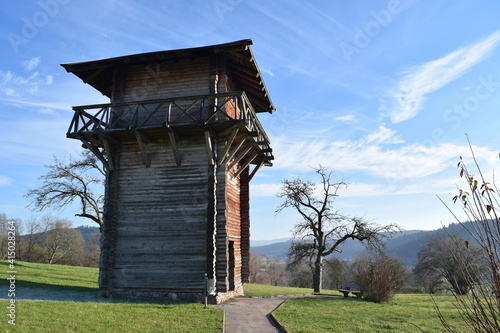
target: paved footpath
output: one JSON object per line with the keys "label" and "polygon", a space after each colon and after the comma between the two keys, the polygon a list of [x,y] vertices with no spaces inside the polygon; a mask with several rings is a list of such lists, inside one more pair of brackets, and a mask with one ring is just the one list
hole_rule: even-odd
{"label": "paved footpath", "polygon": [[225,333],[276,333],[281,331],[276,326],[270,314],[282,303],[290,297],[253,298],[245,297],[238,297],[218,306],[218,307],[224,310],[226,315],[225,326]]}

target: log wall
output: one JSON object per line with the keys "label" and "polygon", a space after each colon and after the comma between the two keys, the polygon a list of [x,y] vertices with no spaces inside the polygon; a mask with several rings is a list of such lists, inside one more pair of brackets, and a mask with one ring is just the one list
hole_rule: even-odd
{"label": "log wall", "polygon": [[210,78],[209,57],[198,58],[194,61],[190,59],[180,59],[176,61],[171,60],[167,61],[160,61],[156,63],[138,64],[129,66],[124,78],[123,95],[123,101],[131,101],[162,98],[208,94],[210,93],[210,86],[209,82]]}
{"label": "log wall", "polygon": [[[203,131],[197,131],[188,136],[184,135],[176,140],[181,164],[177,165],[168,135],[142,143],[151,164],[146,168],[143,154],[137,141],[131,139],[111,144],[111,156],[115,168],[108,173],[106,190],[105,219],[101,257],[100,286],[102,295],[113,297],[163,297],[199,300],[203,297],[205,273],[216,280],[216,294],[214,301],[219,302],[243,292],[242,285],[248,280],[249,242],[248,171],[243,172],[237,177],[233,176],[239,166],[227,171],[227,165],[212,164],[207,155],[207,145]],[[122,66],[115,69],[112,102],[120,102],[225,92],[227,88],[226,61],[214,55],[198,59],[181,59],[177,61],[160,61],[154,64]],[[225,146],[225,138],[211,138],[215,161]],[[233,114],[238,111],[233,104],[228,104],[228,112]]]}
{"label": "log wall", "polygon": [[113,186],[107,194],[107,201],[113,202],[111,215],[114,223],[105,232],[108,259],[102,263],[106,265],[108,292],[113,296],[148,296],[152,292],[158,294],[175,291],[185,293],[191,292],[200,293],[204,290],[204,276],[207,271],[207,212],[213,204],[208,193],[210,174],[210,169],[203,137],[178,140],[179,154],[183,162],[181,166],[177,166],[171,150],[170,142],[166,139],[147,144],[147,148],[152,157],[150,168],[145,167],[139,147],[135,142],[123,142],[114,158],[119,164],[119,169],[110,174],[109,184]]}
{"label": "log wall", "polygon": [[[242,286],[248,279],[249,244],[248,171],[241,173],[239,177],[233,177],[239,166],[229,171],[225,165],[219,167],[210,164],[207,156],[205,137],[200,133],[187,138],[180,138],[177,143],[182,164],[178,166],[173,155],[170,141],[167,137],[145,144],[151,160],[150,168],[145,166],[140,148],[135,141],[123,142],[114,146],[113,157],[116,169],[109,173],[107,181],[105,225],[100,280],[101,289],[104,295],[115,297],[173,297],[179,297],[198,300],[202,297],[205,272],[211,278],[216,277],[217,301],[243,293]],[[216,203],[216,245],[213,244],[213,222]],[[213,147],[221,153],[225,140],[217,140]],[[213,255],[213,246],[215,246],[215,266]]]}

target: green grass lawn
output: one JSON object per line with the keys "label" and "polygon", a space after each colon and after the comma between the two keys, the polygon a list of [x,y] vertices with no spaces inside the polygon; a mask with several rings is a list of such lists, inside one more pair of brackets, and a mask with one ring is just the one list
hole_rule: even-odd
{"label": "green grass lawn", "polygon": [[[0,261],[0,306],[5,312],[0,315],[0,332],[194,332],[221,332],[223,327],[223,312],[215,307],[204,308],[202,304],[175,302],[156,304],[149,302],[136,302],[130,303],[119,300],[113,303],[97,302],[72,302],[31,300],[17,299],[16,304],[16,326],[12,327],[7,323],[8,289],[7,272],[9,267],[5,261]],[[275,312],[275,316],[290,333],[305,332],[444,332],[434,309],[432,299],[426,295],[397,295],[393,301],[383,304],[370,303],[353,298],[345,299],[337,297],[290,299]],[[16,291],[26,288],[47,290],[56,292],[67,291],[77,291],[87,295],[97,293],[98,289],[97,282],[98,270],[93,268],[38,264],[20,262],[16,264]],[[254,284],[245,284],[245,295],[255,297],[267,297],[287,295],[309,295],[313,293],[313,289],[278,287]],[[459,325],[459,316],[452,304],[453,296],[436,296],[435,298],[447,318],[451,318]],[[321,294],[341,296],[337,291],[325,291]]]}
{"label": "green grass lawn", "polygon": [[[271,297],[293,295],[311,295],[314,293],[312,288],[300,288],[284,287],[268,285],[260,284],[245,284],[244,287],[245,296],[252,297]],[[327,290],[323,290],[321,294],[330,295],[342,296],[343,294],[337,291]]]}
{"label": "green grass lawn", "polygon": [[[371,332],[443,332],[444,330],[437,316],[432,299],[427,295],[417,295],[403,294],[395,297],[391,302],[380,304],[372,303],[352,298],[347,299],[337,298],[305,298],[288,300],[273,314],[289,333],[330,332]],[[460,327],[460,316],[452,304],[453,296],[434,296],[444,316]]]}
{"label": "green grass lawn", "polygon": [[[126,333],[131,332],[222,332],[222,311],[214,307],[205,308],[200,304],[177,303],[168,305],[154,304],[100,303],[57,302],[51,301],[27,301],[19,300],[16,312],[17,316],[16,327],[11,332],[118,332]],[[4,318],[0,327],[9,328]]]}
{"label": "green grass lawn", "polygon": [[[4,309],[4,313],[0,312],[0,331],[5,332],[163,332],[221,332],[223,328],[223,311],[211,306],[205,310],[203,304],[178,302],[166,302],[159,304],[144,302],[127,303],[118,301],[113,303],[89,302],[70,302],[27,300],[21,299],[16,300],[16,323],[15,327],[8,324],[7,309],[9,302],[7,298],[8,288],[7,276],[8,266],[6,261],[0,261],[0,299],[0,308]],[[24,288],[41,289],[55,291],[73,291],[93,293],[97,293],[98,289],[97,282],[98,270],[94,268],[38,264],[22,262],[16,262],[16,291],[20,291]]]}
{"label": "green grass lawn", "polygon": [[[15,262],[16,278],[16,283],[19,288],[23,287],[65,290],[84,291],[98,291],[98,286],[97,282],[98,276],[98,269],[94,268],[59,265],[51,265],[23,262]],[[7,261],[0,261],[0,286],[7,285],[6,277],[9,270]]]}

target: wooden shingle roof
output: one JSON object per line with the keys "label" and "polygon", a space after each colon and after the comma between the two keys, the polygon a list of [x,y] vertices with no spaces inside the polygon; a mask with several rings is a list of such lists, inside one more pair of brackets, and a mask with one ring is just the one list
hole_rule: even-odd
{"label": "wooden shingle roof", "polygon": [[245,92],[254,106],[256,112],[266,112],[273,113],[275,110],[250,46],[254,43],[248,39],[228,43],[201,47],[161,51],[137,54],[97,60],[81,62],[62,64],[66,71],[74,74],[106,96],[111,97],[113,81],[113,75],[115,66],[119,65],[147,63],[162,60],[173,60],[183,58],[192,58],[209,55],[215,53],[223,53],[227,54],[229,59],[228,66],[232,77]]}

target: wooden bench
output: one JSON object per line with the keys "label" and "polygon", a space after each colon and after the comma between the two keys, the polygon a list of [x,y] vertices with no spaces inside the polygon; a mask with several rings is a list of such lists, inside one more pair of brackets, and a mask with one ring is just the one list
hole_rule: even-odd
{"label": "wooden bench", "polygon": [[338,291],[342,293],[344,295],[344,299],[345,298],[349,297],[349,293],[353,294],[356,297],[360,297],[360,290],[359,286],[355,284],[350,283],[345,285],[345,288],[341,289],[338,289]]}

